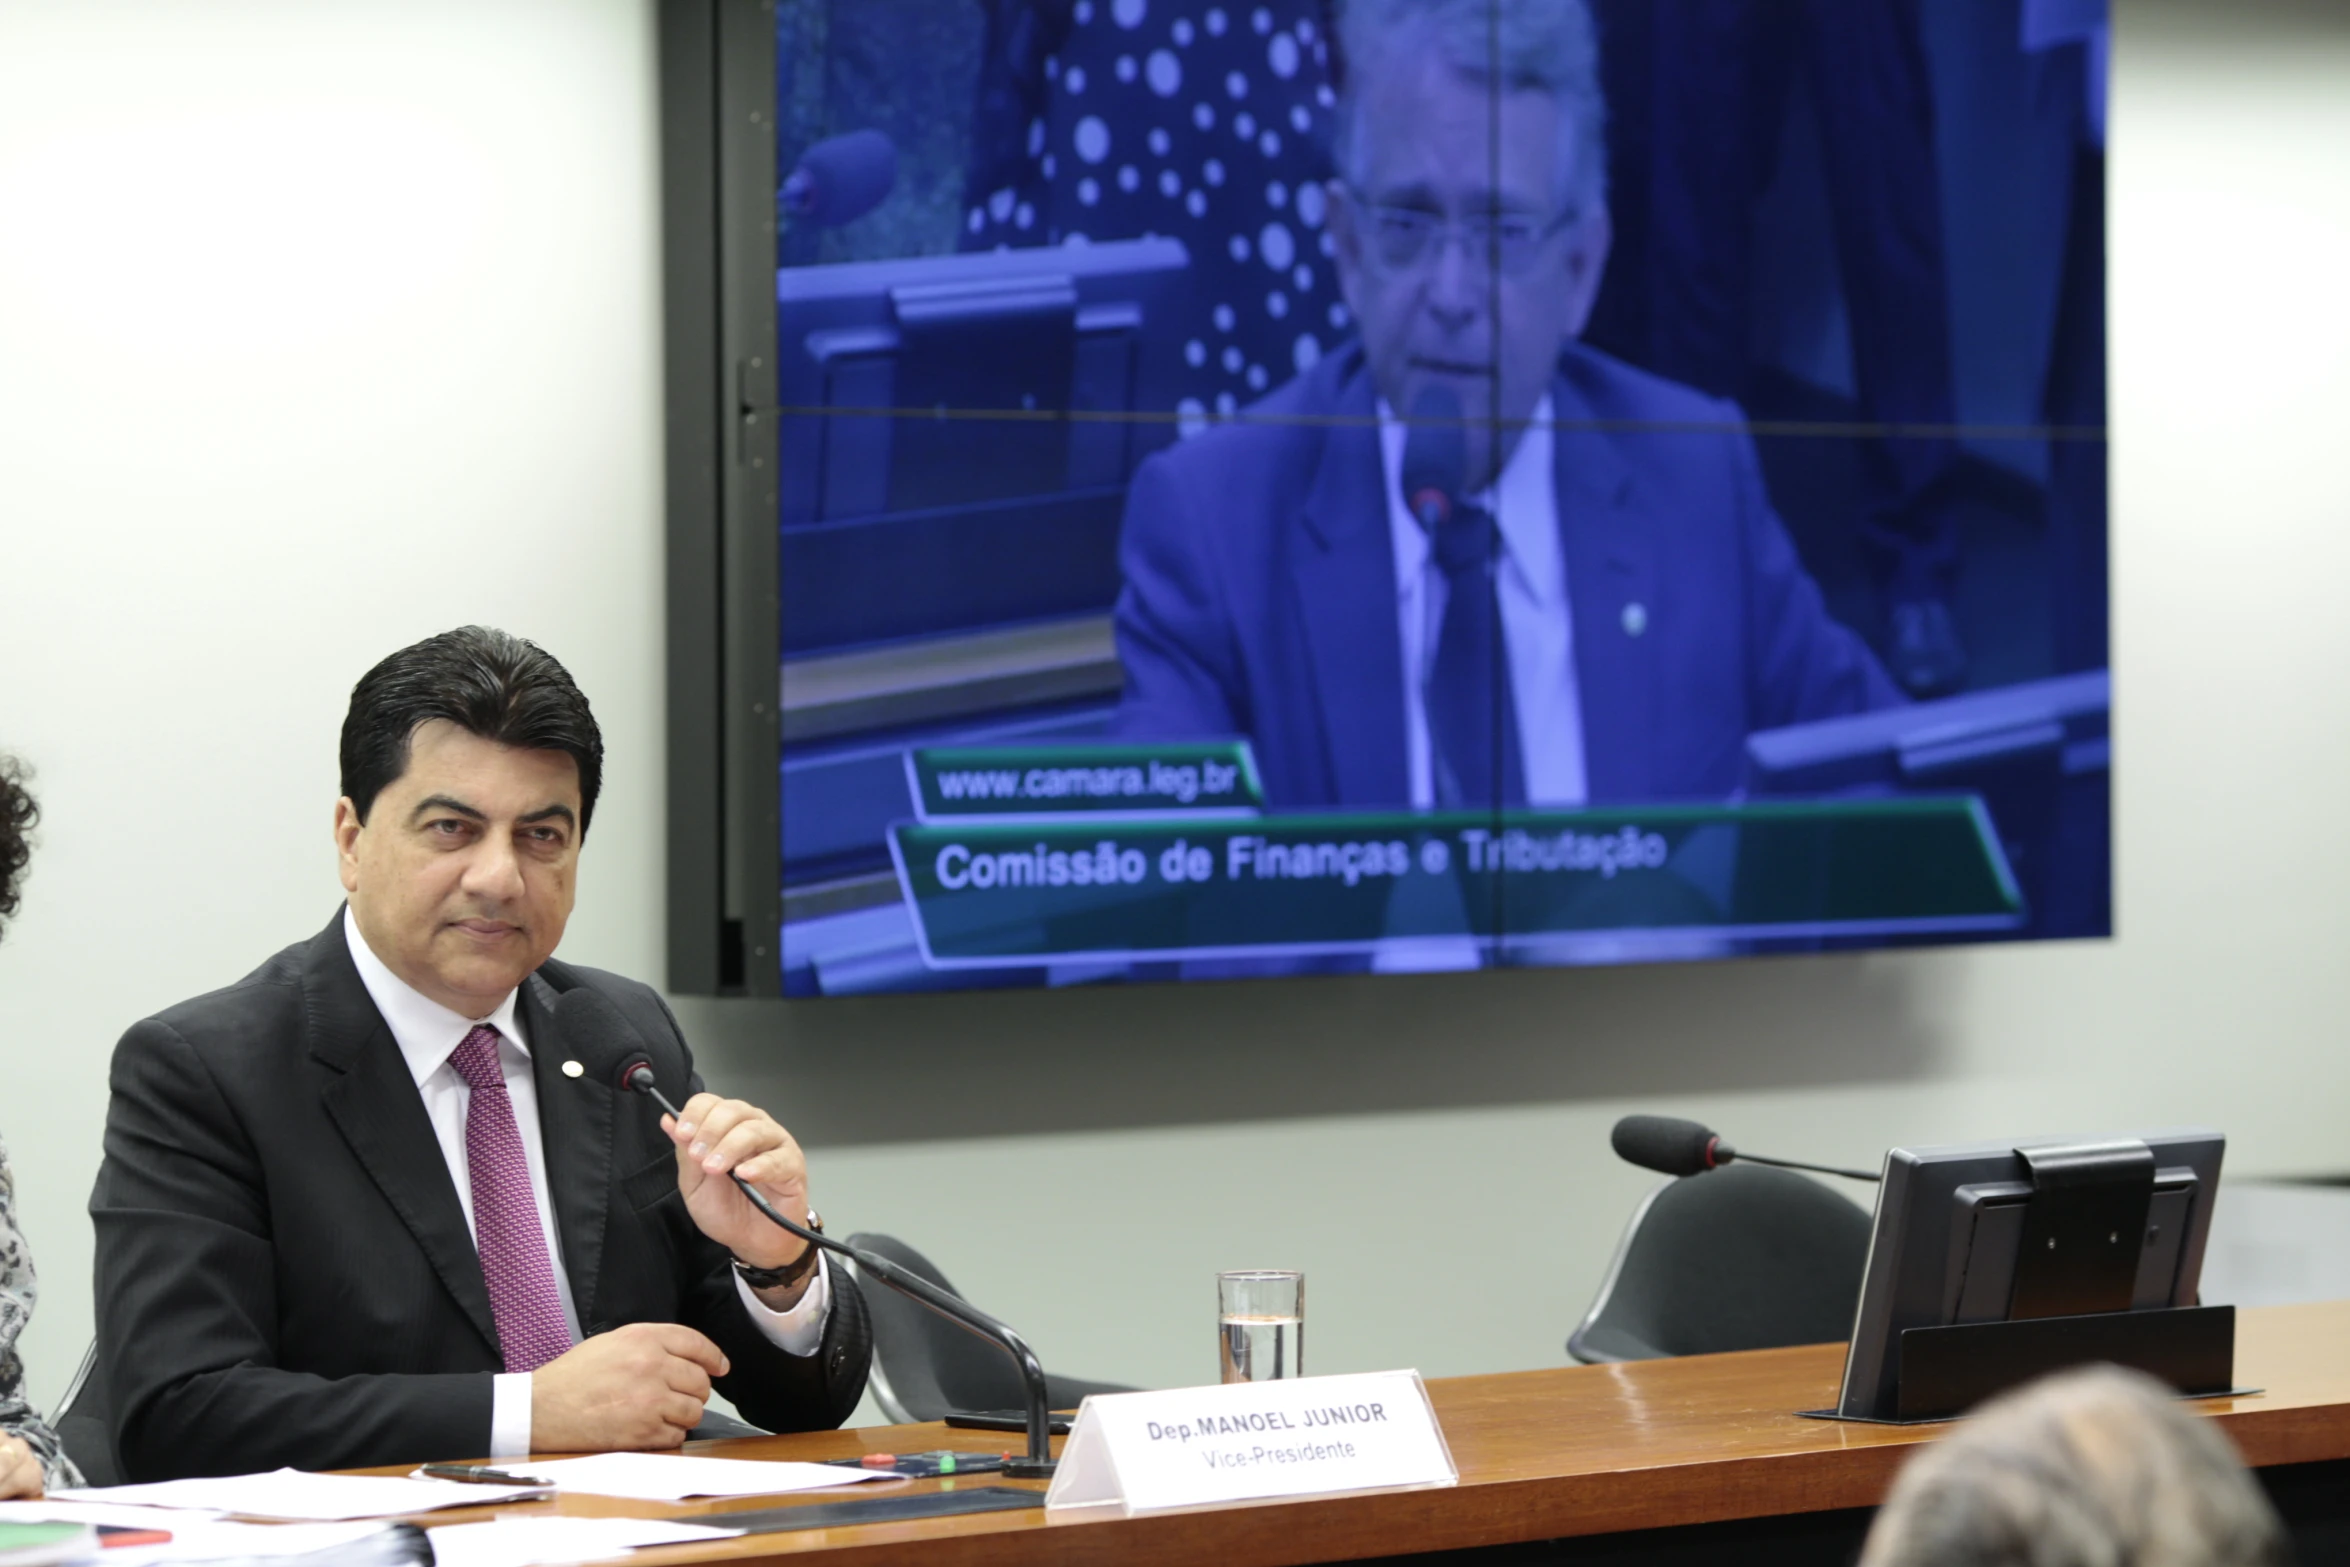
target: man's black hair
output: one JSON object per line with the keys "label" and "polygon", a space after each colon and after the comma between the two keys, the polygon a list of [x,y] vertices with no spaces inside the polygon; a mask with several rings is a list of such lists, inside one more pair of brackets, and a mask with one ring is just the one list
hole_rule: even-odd
{"label": "man's black hair", "polygon": [[29,832],[39,816],[36,801],[23,782],[24,769],[17,760],[0,755],[0,927],[15,913],[20,904],[21,878],[30,858]]}
{"label": "man's black hair", "polygon": [[603,745],[587,700],[562,665],[534,643],[493,628],[466,626],[428,638],[388,656],[367,672],[354,689],[340,739],[341,788],[364,824],[379,793],[407,770],[412,733],[424,723],[443,719],[485,740],[520,749],[564,752],[576,762],[581,795],[581,834],[584,839],[600,788]]}

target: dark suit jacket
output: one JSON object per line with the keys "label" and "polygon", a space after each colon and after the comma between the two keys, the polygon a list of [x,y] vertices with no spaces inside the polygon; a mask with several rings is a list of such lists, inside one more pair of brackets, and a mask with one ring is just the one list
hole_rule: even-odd
{"label": "dark suit jacket", "polygon": [[[313,940],[286,949],[238,984],[174,1007],[129,1029],[114,1054],[104,1159],[93,1194],[97,1323],[120,1461],[131,1480],[297,1467],[315,1469],[477,1456],[488,1451],[493,1374],[503,1369],[483,1273],[451,1177],[404,1059],[353,965],[339,915]],[[860,1399],[870,1358],[869,1320],[855,1284],[835,1270],[827,1330],[815,1356],[790,1357],[761,1336],[738,1301],[727,1254],[694,1227],[677,1189],[674,1155],[651,1107],[559,1071],[566,1054],[550,1008],[555,994],[583,984],[604,993],[635,1028],[672,1098],[701,1088],[676,1022],[654,990],[607,973],[551,962],[526,982],[518,999],[534,1069],[547,1177],[572,1295],[587,1334],[641,1321],[684,1322],[716,1341],[733,1367],[717,1385],[750,1421],[780,1431],[838,1426]]]}
{"label": "dark suit jacket", "polygon": [[[1229,424],[1154,456],[1137,471],[1124,516],[1116,639],[1127,682],[1117,727],[1134,739],[1249,737],[1270,806],[1281,808],[1409,805],[1397,591],[1373,387],[1358,346],[1330,356]],[[1591,803],[1727,797],[1743,783],[1743,742],[1750,731],[1896,704],[1903,699],[1861,640],[1832,619],[1768,501],[1738,409],[1575,347],[1553,386],[1556,476]]]}

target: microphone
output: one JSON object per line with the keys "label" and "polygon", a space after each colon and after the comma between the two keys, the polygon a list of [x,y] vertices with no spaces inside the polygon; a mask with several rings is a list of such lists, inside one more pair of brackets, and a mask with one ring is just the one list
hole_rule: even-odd
{"label": "microphone", "polygon": [[1462,407],[1457,395],[1447,387],[1433,386],[1424,388],[1415,399],[1408,418],[1408,431],[1401,468],[1401,489],[1408,508],[1426,531],[1434,535],[1451,516],[1466,480],[1467,456]]}
{"label": "microphone", "polygon": [[787,215],[818,227],[840,227],[870,212],[890,194],[897,176],[897,150],[888,136],[877,129],[863,129],[820,141],[806,150],[780,188],[779,200]]}
{"label": "microphone", "polygon": [[[1026,1397],[1026,1455],[1006,1461],[1005,1474],[1021,1478],[1048,1478],[1057,1468],[1049,1447],[1049,1393],[1040,1360],[1014,1330],[946,1289],[884,1257],[800,1225],[784,1216],[752,1184],[729,1172],[734,1184],[764,1217],[810,1244],[853,1261],[861,1273],[878,1279],[1001,1348],[1013,1358],[1023,1380]],[[564,1047],[581,1063],[584,1077],[618,1093],[635,1092],[647,1095],[672,1117],[682,1119],[679,1109],[660,1089],[648,1054],[633,1029],[607,997],[582,985],[559,995],[552,1010]]]}
{"label": "microphone", "polygon": [[1739,1152],[1701,1123],[1680,1118],[1633,1114],[1619,1120],[1611,1132],[1611,1145],[1619,1157],[1637,1165],[1677,1177],[1699,1174],[1738,1160],[1871,1182],[1881,1181],[1880,1173],[1786,1160]]}

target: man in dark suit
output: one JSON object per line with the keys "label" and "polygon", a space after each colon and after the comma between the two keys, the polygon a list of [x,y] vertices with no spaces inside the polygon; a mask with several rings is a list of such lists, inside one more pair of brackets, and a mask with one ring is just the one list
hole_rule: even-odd
{"label": "man in dark suit", "polygon": [[[650,987],[551,959],[573,904],[577,863],[600,783],[602,744],[586,701],[556,660],[520,638],[469,626],[392,654],[359,682],[344,727],[335,837],[348,904],[318,936],[282,951],[242,981],[136,1024],[117,1047],[95,1219],[98,1333],[120,1465],[132,1479],[572,1450],[676,1447],[698,1423],[713,1384],[751,1420],[777,1430],[837,1426],[859,1401],[871,1353],[868,1323],[855,1284],[753,1209],[727,1177],[738,1173],[793,1218],[811,1223],[805,1160],[790,1134],[758,1108],[702,1092],[674,1017]],[[603,994],[632,1028],[685,1117],[677,1125],[585,1075],[555,1023],[555,997],[580,986]]]}
{"label": "man in dark suit", "polygon": [[1858,449],[1867,501],[1861,532],[1883,596],[1885,653],[1893,674],[1914,697],[1948,696],[1963,686],[1968,662],[1950,607],[1962,553],[1956,500],[1962,481],[1955,398],[1942,186],[1921,0],[1598,0],[1604,71],[1613,122],[1619,232],[1629,240],[1595,305],[1588,337],[1643,367],[1720,397],[1744,399],[1768,390],[1755,349],[1789,308],[1781,289],[1756,284],[1766,264],[1756,216],[1786,143],[1792,88],[1800,77],[1808,88],[1853,370],[1856,421],[1873,429]]}
{"label": "man in dark suit", "polygon": [[[1740,786],[1743,742],[1750,731],[1897,703],[1901,697],[1859,638],[1832,620],[1769,503],[1739,410],[1578,347],[1610,245],[1595,39],[1583,0],[1354,0],[1343,13],[1329,226],[1338,275],[1361,336],[1241,416],[1144,464],[1127,498],[1116,631],[1126,682],[1119,727],[1137,738],[1248,736],[1272,806],[1554,806],[1726,796]],[[1426,409],[1455,409],[1457,493],[1444,520],[1426,523],[1405,500],[1402,468]]]}

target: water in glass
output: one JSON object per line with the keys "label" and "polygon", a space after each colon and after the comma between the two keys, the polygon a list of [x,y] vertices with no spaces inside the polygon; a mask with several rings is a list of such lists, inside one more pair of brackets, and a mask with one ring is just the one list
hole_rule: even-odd
{"label": "water in glass", "polygon": [[1221,1380],[1227,1383],[1280,1379],[1302,1375],[1303,1322],[1300,1316],[1226,1315],[1220,1318],[1220,1347]]}

